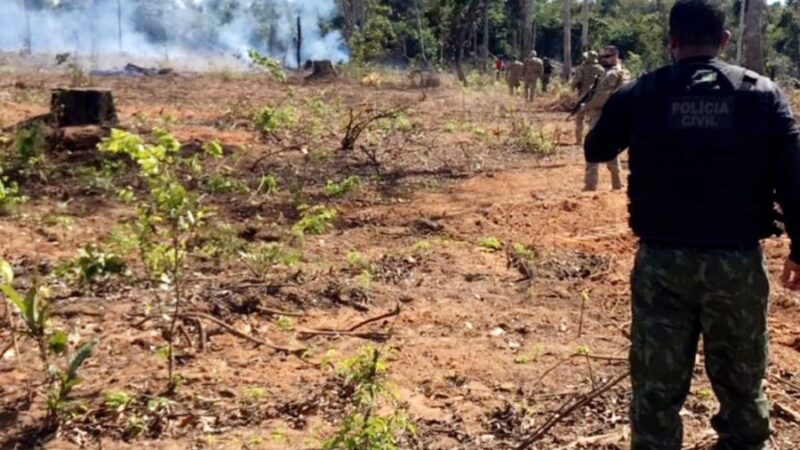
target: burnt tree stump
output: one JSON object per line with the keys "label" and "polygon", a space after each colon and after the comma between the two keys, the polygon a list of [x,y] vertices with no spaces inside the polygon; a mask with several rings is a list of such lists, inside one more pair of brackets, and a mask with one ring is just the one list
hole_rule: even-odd
{"label": "burnt tree stump", "polygon": [[51,103],[51,113],[55,124],[59,127],[91,125],[106,126],[116,125],[118,120],[111,90],[84,88],[60,88],[52,90]]}
{"label": "burnt tree stump", "polygon": [[312,73],[305,79],[310,80],[322,80],[339,77],[331,61],[329,60],[316,60],[311,62]]}

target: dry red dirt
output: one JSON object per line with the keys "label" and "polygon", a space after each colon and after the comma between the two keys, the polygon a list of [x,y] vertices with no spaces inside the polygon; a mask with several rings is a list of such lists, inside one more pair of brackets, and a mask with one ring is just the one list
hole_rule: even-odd
{"label": "dry red dirt", "polygon": [[[209,195],[217,213],[213,225],[229,224],[243,243],[280,240],[304,253],[297,267],[274,267],[266,281],[255,281],[235,255],[213,259],[193,255],[187,289],[190,309],[201,310],[249,334],[285,345],[308,346],[307,361],[260,347],[210,325],[205,352],[179,341],[177,370],[184,380],[164,413],[139,416],[147,423],[141,435],[128,434],[132,412],[114,413],[103,406],[104,392],[125,390],[142,403],[158,395],[166,383],[166,361],[155,351],[164,344],[162,318],[140,323],[150,310],[161,311],[168,295],[152,285],[124,278],[90,288],[70,286],[52,277],[54,324],[69,331],[77,341],[100,339],[74,395],[87,406],[53,435],[41,434],[45,391],[34,346],[24,345],[0,358],[0,448],[209,449],[315,449],[336,427],[344,413],[339,383],[330,367],[315,365],[327,357],[334,363],[353,355],[369,341],[349,336],[301,338],[300,329],[345,328],[401,305],[400,315],[363,328],[391,331],[385,347],[393,349],[388,371],[399,402],[417,425],[417,437],[402,441],[401,449],[511,449],[566,401],[625,372],[629,323],[628,276],[636,243],[628,229],[625,193],[610,191],[606,177],[599,193],[581,193],[583,162],[565,113],[552,111],[553,97],[541,98],[532,106],[506,96],[501,86],[464,92],[453,85],[423,92],[395,86],[366,87],[348,79],[326,84],[277,84],[258,77],[207,74],[154,78],[98,78],[94,84],[113,89],[123,127],[142,133],[164,126],[185,144],[219,140],[229,154],[210,167],[255,189],[262,174],[273,173],[282,184],[279,194],[229,193]],[[45,272],[74,257],[82,245],[105,242],[117,223],[130,222],[136,211],[116,200],[115,190],[86,185],[85,177],[63,170],[60,175],[22,185],[31,198],[15,215],[0,217],[0,256],[14,264],[24,286],[37,268]],[[541,449],[626,449],[629,387],[627,380],[557,424],[534,448]],[[800,412],[800,307],[794,296],[775,284],[771,312],[772,350],[766,389],[777,405]],[[380,177],[359,150],[344,158],[336,155],[348,109],[384,108],[408,104],[405,130],[372,130],[362,143],[380,148]],[[69,82],[59,75],[0,74],[0,124],[6,126],[47,111],[49,88]],[[716,408],[700,363],[684,413],[687,448],[701,448],[709,442],[709,420]],[[301,183],[305,203],[330,205],[340,213],[331,232],[296,240],[287,231],[298,215],[290,190],[291,183]],[[252,129],[249,116],[254,107],[294,104],[302,118],[297,126],[268,137]],[[555,155],[542,158],[518,150],[510,133],[513,122],[526,119],[559,143]],[[490,251],[478,244],[487,237],[531,247],[533,280],[524,280],[503,251]],[[774,407],[774,450],[795,450],[800,439],[797,420]],[[355,174],[362,176],[362,189],[339,200],[326,197],[325,182]],[[770,269],[775,276],[788,249],[785,238],[765,242]],[[301,312],[290,331],[257,307]],[[347,258],[356,251],[372,264],[370,281]],[[64,155],[48,155],[49,165],[85,163],[64,163]],[[8,329],[0,330],[0,350],[11,340]],[[579,336],[582,299],[587,306]],[[128,261],[137,269],[135,254]]]}

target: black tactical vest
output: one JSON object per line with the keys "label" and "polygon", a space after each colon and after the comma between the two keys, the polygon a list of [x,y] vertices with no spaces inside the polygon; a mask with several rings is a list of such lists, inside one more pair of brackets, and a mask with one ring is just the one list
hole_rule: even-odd
{"label": "black tactical vest", "polygon": [[775,233],[773,204],[772,157],[768,150],[768,106],[764,97],[755,88],[759,75],[713,60],[696,60],[662,69],[642,78],[635,94],[635,111],[630,149],[629,209],[633,231],[645,241],[704,246],[750,244]]}

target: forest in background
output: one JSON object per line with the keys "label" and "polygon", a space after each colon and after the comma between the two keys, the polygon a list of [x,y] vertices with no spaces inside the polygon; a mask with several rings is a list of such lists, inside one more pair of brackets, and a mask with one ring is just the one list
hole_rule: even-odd
{"label": "forest in background", "polygon": [[[91,18],[92,12],[124,10],[132,28],[148,42],[164,46],[174,44],[198,50],[244,53],[242,47],[247,46],[278,55],[293,55],[291,47],[298,31],[286,18],[296,16],[310,17],[320,38],[317,47],[346,45],[345,53],[357,64],[372,62],[403,66],[410,63],[445,66],[455,64],[463,78],[462,63],[482,68],[494,56],[524,56],[533,48],[541,55],[565,62],[566,69],[580,61],[583,50],[611,43],[620,47],[629,69],[635,74],[669,62],[666,44],[668,15],[672,2],[667,0],[317,0],[303,2],[284,0],[20,0],[28,12],[73,13],[77,11]],[[735,38],[725,57],[777,78],[797,78],[800,65],[800,0],[789,0],[768,5],[762,0],[725,0],[729,27]],[[231,28],[243,35],[236,40],[241,48],[233,48],[225,38]],[[98,22],[109,22],[112,18],[95,13]],[[332,34],[336,33],[336,39],[321,39]]]}

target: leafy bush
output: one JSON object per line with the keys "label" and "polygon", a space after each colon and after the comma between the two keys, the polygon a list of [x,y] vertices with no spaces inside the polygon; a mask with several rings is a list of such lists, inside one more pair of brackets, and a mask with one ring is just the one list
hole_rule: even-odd
{"label": "leafy bush", "polygon": [[403,434],[416,434],[416,428],[408,419],[404,410],[397,410],[387,414],[378,414],[377,409],[384,403],[393,404],[394,398],[387,377],[388,361],[375,346],[366,346],[359,351],[357,355],[340,363],[337,368],[337,375],[352,393],[351,398],[352,413],[344,419],[337,432],[331,438],[324,442],[322,448],[326,450],[395,450],[399,448],[398,441]]}
{"label": "leafy bush", "polygon": [[77,258],[61,266],[58,271],[61,275],[76,279],[85,284],[90,284],[99,280],[107,279],[114,276],[126,274],[128,269],[127,262],[121,257],[115,254],[107,252],[101,248],[90,244],[81,249]]}
{"label": "leafy bush", "polygon": [[242,193],[249,193],[249,189],[245,183],[239,180],[219,174],[214,174],[206,181],[206,186],[210,194]]}
{"label": "leafy bush", "polygon": [[279,61],[270,57],[262,55],[257,51],[253,49],[248,49],[247,54],[253,64],[258,67],[264,70],[275,79],[281,82],[285,82],[287,78],[286,72]]}
{"label": "leafy bush", "polygon": [[503,246],[502,242],[498,238],[494,237],[487,237],[482,239],[478,243],[479,247],[488,250],[493,251],[497,251],[502,250]]}
{"label": "leafy bush", "polygon": [[20,191],[17,183],[10,181],[5,177],[2,176],[2,171],[0,171],[0,215],[5,215],[11,213],[16,210],[17,207],[27,201],[27,197],[20,195]]}
{"label": "leafy bush", "polygon": [[330,197],[341,197],[355,191],[360,187],[361,181],[358,176],[352,176],[339,183],[334,182],[330,180],[327,182],[325,190],[327,195]]}
{"label": "leafy bush", "polygon": [[254,125],[259,130],[266,133],[271,133],[295,126],[299,121],[299,116],[297,110],[293,107],[289,106],[277,107],[273,107],[265,106],[256,112],[253,118]]}
{"label": "leafy bush", "polygon": [[302,255],[300,252],[287,248],[283,244],[277,243],[267,243],[254,245],[239,253],[242,261],[246,265],[253,275],[261,279],[265,278],[276,264],[280,264],[291,267],[297,265],[302,259]]}
{"label": "leafy bush", "polygon": [[9,171],[11,173],[23,175],[29,175],[38,164],[43,160],[46,147],[45,135],[43,126],[39,124],[34,124],[32,126],[18,130],[14,138],[13,146],[15,153],[13,160],[7,162]]}
{"label": "leafy bush", "polygon": [[511,138],[517,142],[513,142],[521,151],[539,156],[543,156],[552,155],[556,148],[556,142],[550,137],[546,135],[542,131],[535,129],[532,125],[525,122],[515,122],[512,126]]}
{"label": "leafy bush", "polygon": [[277,179],[274,175],[266,175],[262,177],[257,190],[258,193],[268,194],[273,194],[278,193],[279,189],[279,183]]}
{"label": "leafy bush", "polygon": [[307,234],[318,235],[327,232],[332,226],[331,222],[337,218],[337,210],[330,208],[323,205],[318,205],[311,207],[305,206],[300,206],[301,218],[293,225],[292,230],[295,235],[300,236]]}

